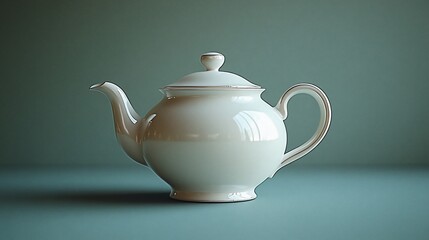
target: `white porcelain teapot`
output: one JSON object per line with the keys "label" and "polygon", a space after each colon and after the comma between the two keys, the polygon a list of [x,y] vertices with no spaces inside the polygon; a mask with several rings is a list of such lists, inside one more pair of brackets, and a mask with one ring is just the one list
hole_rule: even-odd
{"label": "white porcelain teapot", "polygon": [[[109,98],[113,111],[117,139],[127,154],[136,161],[149,167],[172,188],[170,196],[178,200],[205,202],[229,202],[250,200],[256,197],[255,188],[265,180],[275,174],[278,170],[308,153],[320,143],[329,129],[331,117],[331,110],[329,100],[321,89],[311,84],[297,84],[284,93],[275,107],[269,106],[260,96],[264,89],[233,73],[218,71],[224,62],[224,56],[219,53],[206,53],[201,56],[201,61],[207,70],[190,74],[171,84],[160,89],[165,97],[143,117],[136,113],[122,89],[110,82],[95,84],[90,89],[102,92]],[[320,108],[320,122],[316,132],[307,142],[285,154],[287,139],[286,129],[283,122],[287,116],[287,104],[290,98],[299,93],[305,93],[314,97]]]}

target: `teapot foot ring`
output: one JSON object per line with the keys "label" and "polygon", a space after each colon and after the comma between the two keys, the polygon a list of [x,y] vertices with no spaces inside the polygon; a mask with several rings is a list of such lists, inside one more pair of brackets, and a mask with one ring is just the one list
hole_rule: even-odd
{"label": "teapot foot ring", "polygon": [[170,194],[170,197],[177,200],[195,202],[232,202],[247,201],[255,199],[257,196],[253,189],[247,191],[235,192],[199,192],[181,191],[173,189]]}

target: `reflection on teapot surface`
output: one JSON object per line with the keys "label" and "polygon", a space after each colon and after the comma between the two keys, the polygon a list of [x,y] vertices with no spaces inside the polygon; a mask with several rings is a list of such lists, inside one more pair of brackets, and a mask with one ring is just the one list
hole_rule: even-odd
{"label": "reflection on teapot surface", "polygon": [[233,118],[240,130],[241,136],[241,140],[246,141],[266,141],[278,139],[279,135],[274,122],[272,121],[270,117],[263,112],[251,111],[242,111],[237,113]]}
{"label": "reflection on teapot surface", "polygon": [[[246,90],[247,96],[234,96],[235,91],[231,91],[227,94],[217,90],[194,90],[190,96],[182,96],[174,98],[168,98],[163,100],[150,111],[147,115],[157,115],[149,123],[143,135],[143,141],[152,140],[177,141],[256,141],[273,140],[279,138],[279,134],[284,128],[283,122],[272,121],[279,118],[279,114],[274,111],[271,106],[260,100],[260,94],[262,90]],[[237,99],[246,99],[246,101],[237,101]],[[210,93],[210,97],[203,96]],[[286,139],[282,135],[281,140]]]}
{"label": "reflection on teapot surface", "polygon": [[[331,111],[329,101],[324,92],[312,84],[300,84],[294,86],[284,93],[275,108],[262,100],[260,96],[264,89],[235,74],[219,71],[224,61],[224,56],[218,53],[209,53],[202,55],[201,60],[207,71],[189,74],[176,82],[161,89],[165,97],[143,117],[139,116],[132,107],[124,92],[117,85],[107,82],[93,85],[91,89],[103,92],[111,100],[117,138],[127,154],[135,160],[149,167],[172,187],[171,197],[179,200],[209,202],[228,202],[250,200],[256,197],[255,188],[282,167],[305,155],[318,145],[328,131],[331,117]],[[299,93],[305,93],[314,97],[319,104],[321,115],[319,127],[311,139],[296,149],[284,154],[287,140],[286,131],[283,121],[287,116],[287,104],[290,98]]]}

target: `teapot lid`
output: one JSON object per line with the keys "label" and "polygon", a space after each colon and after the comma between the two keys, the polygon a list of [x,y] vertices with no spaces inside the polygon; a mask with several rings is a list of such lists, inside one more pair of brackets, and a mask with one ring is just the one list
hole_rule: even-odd
{"label": "teapot lid", "polygon": [[261,87],[250,82],[238,75],[231,73],[227,72],[219,71],[220,67],[223,65],[225,58],[222,54],[215,52],[211,52],[201,55],[201,63],[206,67],[206,71],[192,73],[187,75],[175,82],[164,87],[164,88],[169,89],[191,89],[195,88],[198,89],[202,88],[231,89],[237,88],[238,89],[260,89]]}

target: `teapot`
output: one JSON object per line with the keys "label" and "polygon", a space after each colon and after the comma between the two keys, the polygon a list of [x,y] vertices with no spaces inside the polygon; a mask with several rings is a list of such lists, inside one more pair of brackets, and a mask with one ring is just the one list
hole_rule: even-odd
{"label": "teapot", "polygon": [[[136,161],[148,167],[171,187],[170,197],[178,200],[198,202],[231,202],[256,199],[255,188],[268,178],[272,178],[279,169],[295,161],[313,150],[322,140],[328,131],[331,120],[331,109],[329,100],[323,91],[315,85],[304,83],[294,85],[284,93],[274,108],[260,98],[265,89],[248,81],[242,77],[229,72],[219,71],[226,57],[219,53],[211,52],[201,55],[201,62],[207,70],[190,74],[160,89],[164,96],[143,118],[134,110],[123,90],[113,83],[105,82],[93,85],[89,88],[104,93],[110,101],[113,113],[116,136],[118,141],[127,155]],[[292,97],[302,93],[308,94],[316,100],[320,109],[320,122],[314,135],[302,145],[286,153],[287,135],[284,121],[287,117],[287,104]]]}

